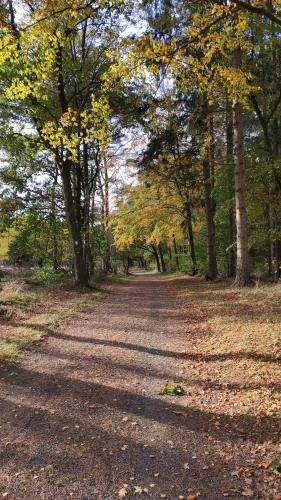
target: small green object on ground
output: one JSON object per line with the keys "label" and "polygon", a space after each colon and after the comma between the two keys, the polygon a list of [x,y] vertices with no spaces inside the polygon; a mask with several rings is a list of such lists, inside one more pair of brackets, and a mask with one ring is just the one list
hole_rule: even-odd
{"label": "small green object on ground", "polygon": [[163,394],[175,395],[180,396],[184,394],[184,390],[182,386],[178,384],[176,385],[169,385],[169,381],[167,381],[163,386],[160,392],[160,394],[165,395]]}

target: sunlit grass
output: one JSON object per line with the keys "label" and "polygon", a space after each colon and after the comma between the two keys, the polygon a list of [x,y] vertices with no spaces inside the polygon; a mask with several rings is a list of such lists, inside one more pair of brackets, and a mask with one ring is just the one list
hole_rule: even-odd
{"label": "sunlit grass", "polygon": [[201,353],[206,372],[206,376],[222,385],[221,399],[212,403],[215,411],[220,409],[222,403],[225,412],[233,414],[272,415],[277,415],[280,410],[281,404],[280,386],[281,378],[280,358],[281,352],[281,284],[271,284],[242,289],[235,288],[231,282],[206,283],[202,280],[195,278],[185,290],[184,295],[189,298],[201,315],[200,319],[202,332],[197,349]]}
{"label": "sunlit grass", "polygon": [[44,335],[48,334],[48,331],[55,329],[63,323],[69,317],[90,308],[93,302],[101,298],[101,292],[92,290],[60,289],[54,288],[50,289],[34,287],[21,281],[11,279],[3,283],[0,295],[0,361],[4,361],[15,362],[22,358],[24,349],[32,344],[40,341]]}

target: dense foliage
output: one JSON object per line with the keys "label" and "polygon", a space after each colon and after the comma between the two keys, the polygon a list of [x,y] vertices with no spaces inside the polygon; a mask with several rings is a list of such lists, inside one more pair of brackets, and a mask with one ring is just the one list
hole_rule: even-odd
{"label": "dense foliage", "polygon": [[248,284],[251,274],[280,278],[281,271],[281,251],[280,194],[281,187],[280,142],[281,94],[280,90],[281,20],[281,2],[266,0],[261,1],[117,0],[64,0],[59,3],[49,1],[1,0],[0,52],[1,232],[11,228],[14,235],[10,242],[8,255],[11,261],[20,264],[50,264],[56,269],[66,266],[73,268],[76,282],[87,285],[95,269],[111,272],[121,268],[126,272],[133,263],[146,267],[156,265],[159,271],[182,270],[195,274],[199,272],[212,280],[220,273],[235,277],[238,285]]}

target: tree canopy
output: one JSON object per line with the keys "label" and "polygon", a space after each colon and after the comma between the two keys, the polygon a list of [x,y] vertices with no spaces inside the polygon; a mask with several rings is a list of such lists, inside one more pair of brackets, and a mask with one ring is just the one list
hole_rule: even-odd
{"label": "tree canopy", "polygon": [[49,1],[1,0],[0,53],[1,229],[4,236],[8,228],[13,228],[14,238],[10,245],[9,257],[18,262],[42,259],[56,268],[71,261],[76,283],[87,285],[95,269],[102,267],[105,272],[113,271],[127,259],[141,259],[142,265],[152,265],[153,258],[159,270],[184,270],[195,274],[199,272],[212,280],[221,272],[235,278],[239,286],[247,285],[253,272],[279,278],[281,271],[280,191],[281,187],[280,156],[280,58],[281,2],[268,0],[252,1],[126,0],[66,0],[59,3]]}

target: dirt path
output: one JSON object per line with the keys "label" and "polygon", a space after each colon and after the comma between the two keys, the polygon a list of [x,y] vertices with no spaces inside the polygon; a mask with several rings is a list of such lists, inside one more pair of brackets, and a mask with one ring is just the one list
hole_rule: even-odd
{"label": "dirt path", "polygon": [[140,495],[154,499],[202,498],[206,499],[237,498],[248,495],[257,498],[273,498],[259,495],[256,485],[232,473],[244,462],[252,442],[247,431],[252,425],[251,420],[232,421],[229,416],[219,422],[211,412],[199,411],[186,406],[186,397],[160,396],[159,391],[165,381],[178,382],[187,388],[195,360],[186,357],[186,330],[194,334],[195,342],[199,319],[192,315],[187,318],[182,309],[182,305],[169,283],[147,274],[122,285],[115,285],[103,301],[95,305],[91,313],[81,313],[75,320],[71,320],[61,332],[50,332],[50,337],[29,354],[25,360],[15,367],[1,367],[0,372],[1,407],[0,422],[1,447],[0,454],[0,495],[9,499],[85,499],[107,500],[121,498],[136,498]]}

